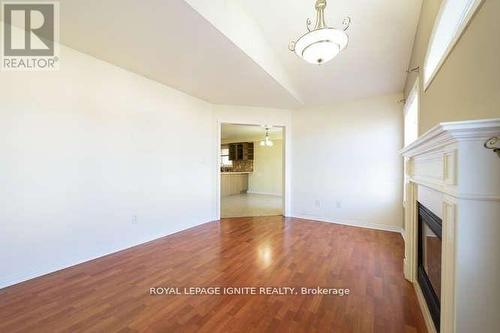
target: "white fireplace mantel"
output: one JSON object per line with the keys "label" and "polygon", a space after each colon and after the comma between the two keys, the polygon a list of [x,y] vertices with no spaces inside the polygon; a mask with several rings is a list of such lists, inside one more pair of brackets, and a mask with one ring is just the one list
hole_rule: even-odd
{"label": "white fireplace mantel", "polygon": [[437,125],[401,151],[405,160],[405,195],[404,199],[405,215],[404,233],[405,245],[404,271],[406,279],[414,283],[429,332],[436,332],[417,280],[417,201],[426,201],[425,205],[441,218],[443,226],[442,245],[441,314],[441,332],[500,332],[500,258],[500,158],[496,153],[484,147],[485,141],[494,136],[500,136],[500,119],[483,120],[443,123]]}

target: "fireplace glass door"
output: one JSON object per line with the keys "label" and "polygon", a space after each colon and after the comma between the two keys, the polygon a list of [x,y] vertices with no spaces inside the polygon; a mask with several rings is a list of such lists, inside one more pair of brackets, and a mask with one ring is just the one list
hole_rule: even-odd
{"label": "fireplace glass door", "polygon": [[423,228],[422,232],[423,236],[421,241],[423,265],[425,272],[438,299],[440,300],[441,284],[441,239],[432,230],[426,223],[421,227]]}
{"label": "fireplace glass door", "polygon": [[424,295],[427,304],[437,330],[439,331],[440,319],[441,278],[442,226],[442,220],[428,209],[420,203],[418,203],[418,282]]}

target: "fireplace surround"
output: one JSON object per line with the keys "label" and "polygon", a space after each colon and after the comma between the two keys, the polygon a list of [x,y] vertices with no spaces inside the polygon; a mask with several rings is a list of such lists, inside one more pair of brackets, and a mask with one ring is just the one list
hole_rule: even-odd
{"label": "fireplace surround", "polygon": [[[500,135],[500,119],[489,119],[438,124],[400,152],[404,157],[405,186],[404,203],[404,227],[405,257],[403,262],[405,278],[413,283],[422,312],[429,332],[452,333],[467,333],[471,332],[496,333],[500,327],[500,317],[497,312],[500,307],[500,264],[498,257],[500,250],[500,159],[483,145],[486,139]],[[423,212],[422,206],[426,207],[427,217],[434,215],[441,224],[441,235],[438,229],[429,227],[419,233],[419,214]],[[428,282],[434,293],[434,302],[439,311],[434,311],[432,303],[424,285],[422,272],[426,273]],[[420,236],[425,232],[428,246],[424,250]]]}

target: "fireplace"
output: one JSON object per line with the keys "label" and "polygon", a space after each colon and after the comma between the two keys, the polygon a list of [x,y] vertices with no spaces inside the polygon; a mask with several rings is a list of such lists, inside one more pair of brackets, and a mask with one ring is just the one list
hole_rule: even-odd
{"label": "fireplace", "polygon": [[418,201],[418,272],[417,279],[422,291],[436,329],[439,333],[440,321],[441,273],[442,231],[442,220]]}

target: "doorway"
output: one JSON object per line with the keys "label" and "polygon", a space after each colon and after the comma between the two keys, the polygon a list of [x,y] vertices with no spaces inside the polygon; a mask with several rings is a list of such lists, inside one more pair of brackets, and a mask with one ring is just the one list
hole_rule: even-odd
{"label": "doorway", "polygon": [[285,184],[284,169],[284,128],[279,126],[263,125],[253,125],[222,123],[220,132],[219,151],[219,190],[220,218],[256,216],[264,216],[283,215],[284,209]]}

